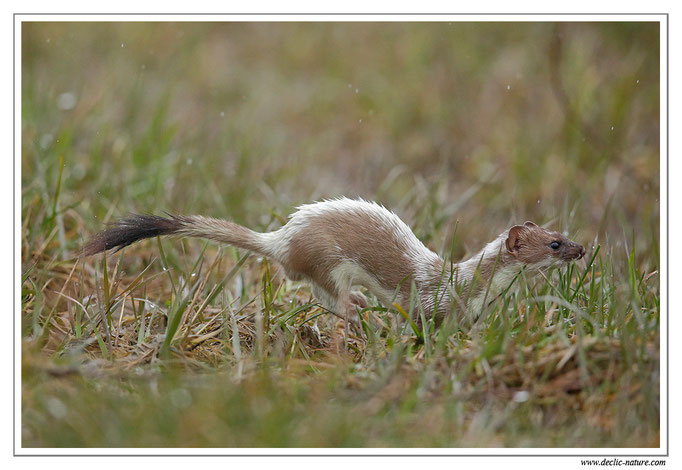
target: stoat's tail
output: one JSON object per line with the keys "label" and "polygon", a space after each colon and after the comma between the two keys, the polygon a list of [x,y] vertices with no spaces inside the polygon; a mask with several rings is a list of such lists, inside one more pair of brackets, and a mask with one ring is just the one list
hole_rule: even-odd
{"label": "stoat's tail", "polygon": [[238,224],[229,221],[200,216],[178,216],[170,215],[166,217],[150,215],[133,215],[116,222],[108,229],[95,235],[83,248],[81,256],[88,256],[111,249],[119,250],[139,240],[152,237],[167,235],[204,238],[218,241],[251,251],[266,256],[270,254],[268,248],[265,244],[265,234],[255,232]]}

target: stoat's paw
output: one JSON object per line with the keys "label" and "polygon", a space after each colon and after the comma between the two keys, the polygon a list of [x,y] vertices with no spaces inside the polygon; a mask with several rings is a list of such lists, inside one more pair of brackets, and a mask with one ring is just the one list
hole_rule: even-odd
{"label": "stoat's paw", "polygon": [[368,301],[365,295],[360,292],[361,291],[351,291],[350,294],[350,303],[362,309],[363,308],[367,308],[368,306]]}

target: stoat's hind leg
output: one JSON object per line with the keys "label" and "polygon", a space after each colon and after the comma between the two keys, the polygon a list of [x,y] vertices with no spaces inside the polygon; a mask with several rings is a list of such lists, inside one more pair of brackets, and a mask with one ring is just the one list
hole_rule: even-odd
{"label": "stoat's hind leg", "polygon": [[361,294],[356,291],[351,291],[352,280],[348,277],[345,278],[337,279],[337,283],[338,294],[336,311],[346,320],[346,326],[350,325],[355,329],[357,333],[362,334],[362,330],[358,314],[358,307],[362,304],[367,305],[367,299]]}
{"label": "stoat's hind leg", "polygon": [[337,310],[337,296],[330,293],[325,289],[317,284],[312,284],[312,293],[315,298],[321,303],[323,307],[338,316],[342,316]]}
{"label": "stoat's hind leg", "polygon": [[313,295],[319,300],[323,307],[342,319],[351,324],[355,327],[359,327],[359,321],[357,315],[356,307],[362,304],[367,305],[367,300],[360,292],[350,292],[350,285],[346,286],[340,286],[343,288],[333,294],[326,289],[316,284],[313,284],[312,291]]}

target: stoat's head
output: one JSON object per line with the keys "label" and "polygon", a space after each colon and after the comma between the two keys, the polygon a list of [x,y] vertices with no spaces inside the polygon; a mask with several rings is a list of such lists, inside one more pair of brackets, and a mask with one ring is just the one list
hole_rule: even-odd
{"label": "stoat's head", "polygon": [[509,229],[505,243],[506,248],[509,254],[525,265],[538,268],[547,267],[559,263],[565,263],[582,258],[585,253],[584,247],[558,232],[548,230],[528,221],[521,225],[514,226]]}

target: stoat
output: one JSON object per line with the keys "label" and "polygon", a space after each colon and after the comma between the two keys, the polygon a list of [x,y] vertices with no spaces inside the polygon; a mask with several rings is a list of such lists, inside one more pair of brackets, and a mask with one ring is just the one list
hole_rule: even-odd
{"label": "stoat", "polygon": [[445,314],[458,306],[476,314],[506,289],[523,268],[529,276],[557,263],[566,263],[583,257],[586,249],[560,233],[550,231],[531,222],[509,228],[469,259],[452,265],[424,245],[398,216],[377,203],[356,199],[340,198],[300,206],[280,229],[265,233],[259,233],[230,221],[200,216],[174,216],[134,215],[118,221],[110,228],[94,236],[83,248],[82,254],[88,256],[114,248],[119,249],[145,238],[166,235],[211,239],[245,249],[272,259],[281,264],[290,279],[307,281],[311,284],[313,294],[326,309],[348,320],[358,319],[356,307],[365,308],[368,304],[366,297],[352,286],[364,286],[387,307],[396,302],[408,311],[414,286],[425,316]]}

